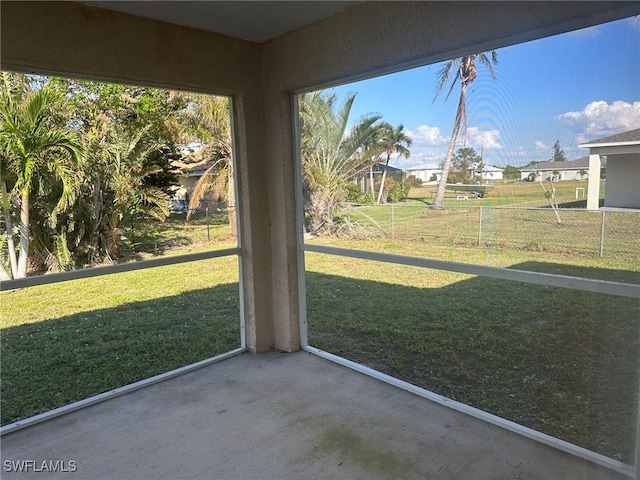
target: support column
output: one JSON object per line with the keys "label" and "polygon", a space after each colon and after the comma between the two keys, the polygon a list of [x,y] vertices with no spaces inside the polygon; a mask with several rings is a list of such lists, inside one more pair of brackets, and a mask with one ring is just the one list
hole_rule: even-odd
{"label": "support column", "polygon": [[599,210],[600,177],[601,165],[601,158],[599,154],[590,154],[589,159],[589,171],[587,197],[587,210]]}
{"label": "support column", "polygon": [[301,346],[298,256],[298,237],[296,189],[296,157],[294,137],[294,114],[292,94],[282,89],[271,75],[267,74],[265,80],[265,94],[266,156],[269,188],[271,255],[271,273],[274,343],[276,349],[288,352],[299,350]]}

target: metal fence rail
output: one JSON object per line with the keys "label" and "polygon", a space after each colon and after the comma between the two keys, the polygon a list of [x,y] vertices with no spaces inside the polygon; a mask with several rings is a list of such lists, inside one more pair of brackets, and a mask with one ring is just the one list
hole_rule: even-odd
{"label": "metal fence rail", "polygon": [[346,217],[352,227],[356,225],[366,229],[374,235],[383,235],[395,240],[419,240],[443,246],[458,245],[582,255],[590,256],[626,258],[640,260],[640,212],[612,210],[589,211],[581,209],[562,209],[559,213],[562,224],[558,222],[552,208],[535,208],[472,206],[448,207],[441,211],[428,206],[392,204],[376,206],[366,205],[349,205]]}

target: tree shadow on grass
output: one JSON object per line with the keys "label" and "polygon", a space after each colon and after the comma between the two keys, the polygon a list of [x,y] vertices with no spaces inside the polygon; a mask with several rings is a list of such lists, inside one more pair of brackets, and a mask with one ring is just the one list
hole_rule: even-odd
{"label": "tree shadow on grass", "polygon": [[[476,277],[439,288],[417,288],[377,281],[371,281],[307,272],[307,306],[310,344],[445,396],[619,460],[632,464],[640,361],[639,304],[635,299]],[[538,271],[561,270],[567,266],[527,262],[513,268]],[[589,277],[604,275],[578,266],[562,274]],[[611,271],[604,276],[623,278],[631,272]],[[430,270],[416,270],[414,275],[426,275]]]}
{"label": "tree shadow on grass", "polygon": [[93,310],[55,319],[12,327],[3,328],[1,342],[2,368],[2,424],[9,423],[143,379],[212,357],[240,346],[240,323],[238,283],[231,283],[149,301],[129,303],[118,307]]}

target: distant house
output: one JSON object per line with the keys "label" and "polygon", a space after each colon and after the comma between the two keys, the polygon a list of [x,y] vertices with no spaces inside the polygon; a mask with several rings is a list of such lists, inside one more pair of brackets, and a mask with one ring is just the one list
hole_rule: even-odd
{"label": "distant house", "polygon": [[480,176],[482,181],[487,181],[491,182],[497,180],[503,180],[503,169],[490,165],[484,165],[480,172]]}
{"label": "distant house", "polygon": [[[531,167],[520,168],[521,176],[521,180],[531,180],[535,174],[535,180],[541,180],[545,181],[551,179],[555,181],[574,180],[582,180],[587,179],[589,167],[589,157],[585,157],[571,161],[561,161],[557,162],[549,161],[538,163]],[[601,174],[598,171],[598,176]]]}
{"label": "distant house", "polygon": [[442,174],[442,170],[440,167],[436,167],[422,164],[406,169],[407,175],[411,175],[415,177],[424,182],[428,182],[439,181]]}
{"label": "distant house", "polygon": [[610,208],[627,208],[640,209],[640,128],[584,143],[579,146],[583,148],[589,148],[588,162],[589,178],[587,198],[587,210],[597,210],[599,206],[600,177],[599,173],[603,163],[603,156],[606,156],[607,166],[604,206]]}
{"label": "distant house", "polygon": [[377,185],[381,180],[382,175],[385,169],[387,170],[387,178],[392,178],[397,181],[401,181],[403,172],[401,169],[388,165],[388,166],[383,163],[378,163],[373,165],[372,172],[369,168],[359,173],[356,177],[352,178],[353,182],[360,185],[363,191],[371,191],[371,175],[373,175],[374,184]]}
{"label": "distant house", "polygon": [[[179,173],[178,184],[171,199],[171,206],[172,210],[176,210],[185,211],[188,206],[191,197],[197,183],[206,172],[215,162],[215,160],[211,160],[206,162],[200,162],[192,164],[188,164],[178,161],[173,164]],[[200,207],[206,202],[210,205],[217,205],[217,199],[212,196],[205,196],[201,202]],[[218,175],[218,173],[213,173],[213,175]]]}

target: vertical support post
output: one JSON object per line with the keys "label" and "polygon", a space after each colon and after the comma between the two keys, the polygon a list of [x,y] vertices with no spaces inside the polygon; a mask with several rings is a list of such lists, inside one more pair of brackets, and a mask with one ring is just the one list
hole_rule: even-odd
{"label": "vertical support post", "polygon": [[600,258],[604,257],[603,256],[604,250],[605,228],[605,212],[606,211],[602,210],[601,217],[601,229],[600,250]]}
{"label": "vertical support post", "polygon": [[635,449],[634,453],[636,458],[634,463],[635,477],[633,478],[640,478],[640,382],[638,385],[638,403],[636,407],[636,440]]}
{"label": "vertical support post", "polygon": [[589,173],[587,191],[587,210],[598,210],[599,206],[600,188],[600,179],[601,159],[599,154],[590,153],[589,160]]}
{"label": "vertical support post", "polygon": [[[211,240],[210,235],[210,229],[209,214],[208,201],[206,201],[205,204],[206,223],[207,227],[207,236],[209,242]],[[232,220],[230,219],[229,219],[230,221]]]}
{"label": "vertical support post", "polygon": [[483,213],[483,209],[481,205],[479,208],[479,224],[478,235],[477,246],[481,246],[482,227]]}
{"label": "vertical support post", "polygon": [[396,239],[395,238],[395,226],[394,209],[394,205],[391,205],[391,218],[392,236],[392,240]]}
{"label": "vertical support post", "polygon": [[635,456],[634,468],[635,472],[635,478],[640,478],[640,384],[639,382],[638,400],[637,404],[636,417],[636,425],[635,448],[634,452]]}
{"label": "vertical support post", "polygon": [[130,221],[131,227],[131,245],[132,251],[134,254],[136,250],[135,247],[135,235],[134,218],[135,214],[132,214],[131,217]]}

